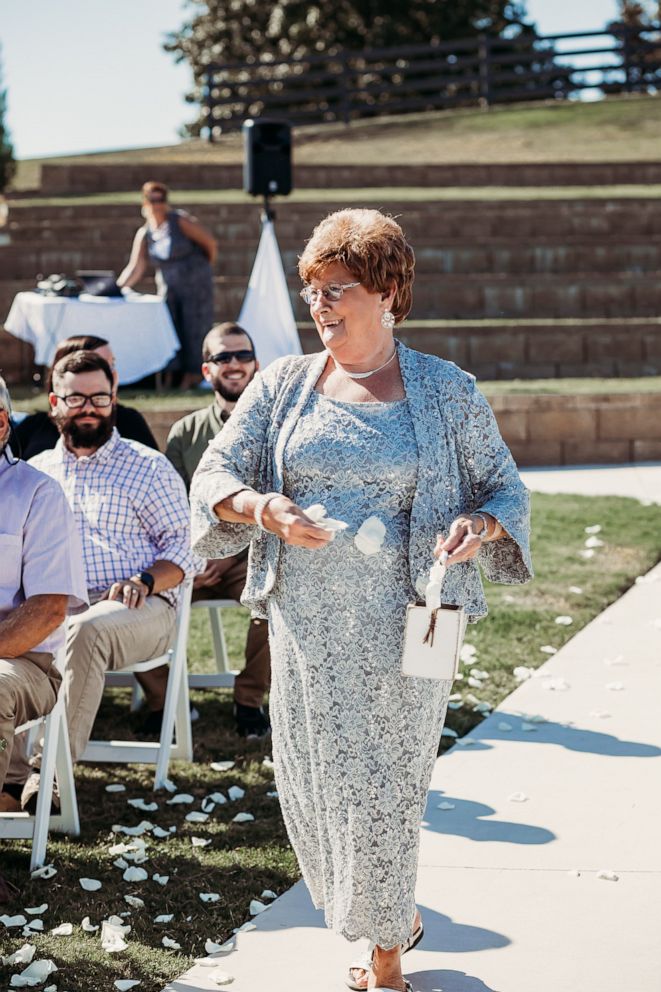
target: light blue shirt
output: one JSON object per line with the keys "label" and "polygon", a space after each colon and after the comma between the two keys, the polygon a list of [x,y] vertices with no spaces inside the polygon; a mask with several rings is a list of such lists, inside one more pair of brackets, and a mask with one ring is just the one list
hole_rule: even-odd
{"label": "light blue shirt", "polygon": [[[67,595],[69,615],[83,612],[88,605],[81,546],[75,522],[62,489],[58,483],[21,460],[16,460],[8,447],[4,454],[0,454],[0,621],[29,598],[38,595]],[[31,650],[54,653],[64,644],[64,630],[60,627]]]}

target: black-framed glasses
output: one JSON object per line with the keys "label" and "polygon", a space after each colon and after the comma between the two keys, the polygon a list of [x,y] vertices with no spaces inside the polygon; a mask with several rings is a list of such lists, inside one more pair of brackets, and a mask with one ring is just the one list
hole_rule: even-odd
{"label": "black-framed glasses", "polygon": [[338,302],[342,297],[345,290],[359,286],[361,282],[352,282],[347,284],[329,283],[319,288],[315,288],[309,285],[304,286],[300,291],[300,296],[308,306],[315,304],[321,296],[329,302]]}
{"label": "black-framed glasses", "polygon": [[72,393],[65,396],[54,394],[58,399],[62,400],[69,409],[79,409],[84,407],[88,400],[95,409],[100,409],[107,408],[112,405],[113,399],[113,394],[102,392],[93,394]]}
{"label": "black-framed glasses", "polygon": [[206,361],[217,364],[227,364],[234,359],[240,362],[247,363],[255,361],[255,351],[248,349],[241,349],[243,350],[229,351],[222,352],[208,358]]}

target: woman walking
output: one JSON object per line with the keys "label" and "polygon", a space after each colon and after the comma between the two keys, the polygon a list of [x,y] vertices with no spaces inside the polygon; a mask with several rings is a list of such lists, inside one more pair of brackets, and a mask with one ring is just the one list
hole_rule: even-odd
{"label": "woman walking", "polygon": [[[406,606],[423,592],[434,557],[449,551],[443,601],[463,605],[472,622],[487,613],[476,560],[491,581],[522,582],[530,578],[527,494],[489,408],[470,376],[448,362],[406,348],[393,338],[393,328],[410,310],[415,255],[396,222],[374,210],[344,210],[329,216],[316,228],[299,262],[303,290],[324,349],[321,354],[283,359],[270,366],[244,393],[222,434],[210,444],[192,484],[195,550],[211,558],[232,554],[253,542],[244,602],[269,619],[273,677],[270,701],[276,781],[287,830],[315,905],[324,908],[327,923],[350,940],[368,938],[374,947],[369,959],[349,969],[349,987],[406,991],[400,956],[422,937],[422,924],[414,902],[420,824],[452,683],[403,677],[400,668]],[[323,504],[328,516],[349,525],[336,534],[304,512],[313,504]],[[367,519],[378,518],[367,541],[355,536]]]}

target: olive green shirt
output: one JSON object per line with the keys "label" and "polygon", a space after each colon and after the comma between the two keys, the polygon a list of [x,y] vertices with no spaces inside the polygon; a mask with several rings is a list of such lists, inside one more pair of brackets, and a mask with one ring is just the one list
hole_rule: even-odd
{"label": "olive green shirt", "polygon": [[188,491],[194,473],[209,443],[220,431],[229,415],[221,411],[215,399],[211,404],[184,417],[174,423],[170,430],[167,440],[165,454],[182,478]]}

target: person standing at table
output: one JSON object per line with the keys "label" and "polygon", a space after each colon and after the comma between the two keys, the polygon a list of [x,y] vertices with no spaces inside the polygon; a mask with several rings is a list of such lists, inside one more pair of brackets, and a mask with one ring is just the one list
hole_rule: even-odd
{"label": "person standing at table", "polygon": [[[168,436],[165,453],[181,476],[188,491],[195,470],[210,441],[220,432],[230,416],[238,400],[259,369],[253,342],[249,334],[238,323],[226,322],[213,327],[204,339],[201,370],[204,378],[213,388],[215,402],[182,418],[173,425]],[[252,616],[245,648],[245,668],[236,677],[234,685],[234,712],[237,734],[248,739],[262,738],[270,732],[270,724],[263,708],[264,697],[270,685],[270,657],[268,643],[268,625],[265,619]],[[208,559],[206,570],[195,577],[193,585],[193,600],[230,598],[240,600],[246,581],[248,552],[244,551],[222,559]]]}
{"label": "person standing at table", "polygon": [[155,267],[158,290],[166,300],[182,348],[168,370],[182,372],[181,389],[192,388],[199,380],[199,358],[203,340],[213,323],[213,267],[217,254],[217,241],[193,216],[182,210],[172,209],[168,202],[168,189],[163,183],[151,181],[142,186],[144,225],[136,231],[129,262],[117,280],[118,286],[130,288],[141,280],[149,263]]}
{"label": "person standing at table", "polygon": [[[60,435],[56,425],[52,418],[52,407],[48,412],[40,411],[25,417],[14,429],[14,434],[17,444],[17,455],[27,461],[43,451],[54,449]],[[58,346],[48,373],[47,388],[49,394],[52,390],[52,371],[59,360],[76,351],[94,351],[106,360],[113,373],[115,392],[119,383],[114,356],[108,340],[92,335],[78,335],[63,340]],[[150,448],[158,450],[158,445],[143,415],[138,410],[116,403],[116,428],[122,438],[138,441]]]}

